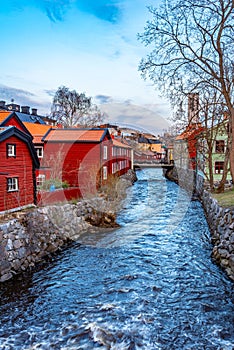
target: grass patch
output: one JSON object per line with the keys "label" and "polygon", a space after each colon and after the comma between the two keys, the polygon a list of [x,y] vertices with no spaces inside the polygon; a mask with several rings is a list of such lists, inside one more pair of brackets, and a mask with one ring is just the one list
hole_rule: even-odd
{"label": "grass patch", "polygon": [[212,196],[218,201],[219,205],[226,208],[229,207],[234,207],[234,189],[230,189],[232,190],[226,190],[225,192],[221,193],[212,193]]}

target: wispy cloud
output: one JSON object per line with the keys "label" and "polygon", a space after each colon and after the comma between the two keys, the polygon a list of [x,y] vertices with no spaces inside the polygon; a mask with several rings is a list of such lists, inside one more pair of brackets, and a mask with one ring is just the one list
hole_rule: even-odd
{"label": "wispy cloud", "polygon": [[110,96],[99,94],[101,95],[97,95],[96,94],[95,99],[99,102],[97,103],[104,104],[112,102],[112,98]]}
{"label": "wispy cloud", "polygon": [[34,96],[34,94],[28,91],[7,86],[0,84],[0,93],[1,99],[3,99],[7,101],[5,102],[10,102],[11,99],[14,99],[16,102],[17,104],[17,100],[24,101],[28,100],[28,98]]}
{"label": "wispy cloud", "polygon": [[94,0],[77,0],[77,2],[78,8],[93,15],[102,20],[109,21],[107,22],[115,23],[120,19],[122,12],[120,7],[117,1],[115,0],[98,0],[100,1]]}
{"label": "wispy cloud", "polygon": [[37,2],[40,6],[46,13],[48,17],[52,22],[61,21],[64,19],[65,14],[70,7],[71,3],[71,1],[69,0],[37,0]]}
{"label": "wispy cloud", "polygon": [[111,122],[121,124],[126,124],[134,126],[139,128],[139,130],[146,130],[152,133],[157,134],[168,128],[169,124],[161,115],[160,106],[155,105],[150,107],[154,107],[154,110],[130,103],[132,102],[127,100],[121,103],[119,102],[117,103],[113,101],[108,103],[108,102],[101,105],[100,104],[100,108],[105,114],[108,118],[108,121]]}
{"label": "wispy cloud", "polygon": [[52,89],[54,90],[44,90],[46,94],[50,97],[54,97],[55,93],[56,93],[56,89]]}
{"label": "wispy cloud", "polygon": [[76,1],[68,0],[37,0],[37,2],[41,8],[45,11],[49,19],[53,22],[60,21],[64,20],[67,11],[72,8],[73,5],[76,5],[78,9],[82,11],[90,14],[102,20],[112,23],[116,23],[120,19],[122,11],[117,1],[113,0],[107,1],[109,0],[74,0]]}
{"label": "wispy cloud", "polygon": [[15,101],[13,102],[22,106],[25,105],[32,107],[35,107],[39,109],[40,109],[39,114],[41,110],[42,115],[43,114],[48,114],[50,110],[50,103],[45,103],[44,101],[40,101],[36,95],[26,90],[16,88],[0,84],[0,100],[4,100],[8,105],[13,99]]}

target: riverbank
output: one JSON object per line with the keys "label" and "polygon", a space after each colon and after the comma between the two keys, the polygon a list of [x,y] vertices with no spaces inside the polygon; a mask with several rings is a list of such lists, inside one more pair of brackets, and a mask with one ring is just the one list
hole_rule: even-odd
{"label": "riverbank", "polygon": [[101,229],[111,229],[117,227],[116,219],[116,215],[126,194],[126,189],[136,181],[136,176],[134,172],[129,172],[115,183],[115,189],[111,190],[117,194],[111,200],[105,188],[98,196],[88,199],[83,199],[75,203],[69,203],[38,208],[33,209],[24,213],[20,213],[17,217],[0,224],[0,239],[1,243],[0,250],[0,282],[4,282],[14,277],[14,275],[33,268],[39,263],[59,251],[65,246],[72,242],[76,241],[82,233],[87,232],[91,233]]}
{"label": "riverbank", "polygon": [[[195,172],[192,170],[184,171],[186,170],[175,168],[169,168],[165,170],[164,175],[167,179],[176,183],[180,186],[190,191],[192,199],[196,199],[200,200],[203,206],[210,229],[213,248],[211,255],[214,261],[223,269],[224,269],[230,279],[234,282],[234,207],[230,200],[230,196],[226,195],[221,196],[216,196],[204,189],[202,176],[195,176]],[[232,195],[233,191],[230,192]]]}

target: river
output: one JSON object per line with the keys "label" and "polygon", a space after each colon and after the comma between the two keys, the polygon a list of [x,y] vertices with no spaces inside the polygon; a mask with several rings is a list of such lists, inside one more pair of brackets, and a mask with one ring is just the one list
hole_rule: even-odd
{"label": "river", "polygon": [[211,247],[209,230],[200,202],[191,201],[187,193],[176,185],[163,178],[161,169],[144,169],[137,172],[138,180],[128,191],[128,196],[118,217],[120,228],[110,231],[82,235],[79,241],[73,244],[58,255],[49,263],[42,266],[36,271],[20,277],[1,286],[1,302],[0,349],[9,350],[50,349],[73,350],[83,349],[124,350],[154,350],[158,349],[179,350],[234,350],[234,285],[211,259]]}

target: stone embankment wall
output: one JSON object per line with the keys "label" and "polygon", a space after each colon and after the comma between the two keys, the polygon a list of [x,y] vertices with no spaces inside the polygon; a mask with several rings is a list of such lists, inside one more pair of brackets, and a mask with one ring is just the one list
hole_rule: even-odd
{"label": "stone embankment wall", "polygon": [[99,209],[105,205],[105,201],[99,197],[92,200],[81,201],[77,204],[68,204],[57,206],[52,206],[36,209],[23,215],[18,219],[14,219],[0,225],[0,283],[12,278],[14,275],[33,267],[39,262],[43,261],[47,257],[54,253],[69,242],[76,241],[83,232],[91,232],[95,231],[95,225],[101,227],[115,227],[115,213],[107,211],[103,212]]}
{"label": "stone embankment wall", "polygon": [[219,206],[217,200],[215,200],[209,192],[204,190],[203,179],[200,175],[195,176],[195,172],[191,170],[186,171],[175,167],[173,168],[165,169],[164,174],[166,178],[177,183],[191,194],[191,199],[199,199],[203,206],[211,232],[211,237],[213,245],[212,257],[216,263],[222,267],[230,278],[234,281],[234,208],[223,208]]}
{"label": "stone embankment wall", "polygon": [[15,275],[34,267],[38,263],[43,261],[66,245],[78,239],[82,233],[87,232],[92,233],[98,230],[102,229],[118,227],[116,220],[116,212],[121,207],[121,203],[126,196],[126,189],[137,180],[136,175],[134,171],[130,170],[115,184],[116,188],[112,189],[112,193],[116,193],[114,200],[109,198],[105,193],[90,199],[83,199],[75,204],[54,205],[35,209],[26,213],[17,213],[18,217],[0,224],[0,283],[10,279]]}
{"label": "stone embankment wall", "polygon": [[223,208],[219,206],[217,201],[211,196],[209,192],[203,191],[201,198],[204,209],[206,213],[208,223],[211,230],[212,239],[213,247],[212,256],[216,263],[220,265],[226,272],[229,277],[234,281],[234,208]]}

